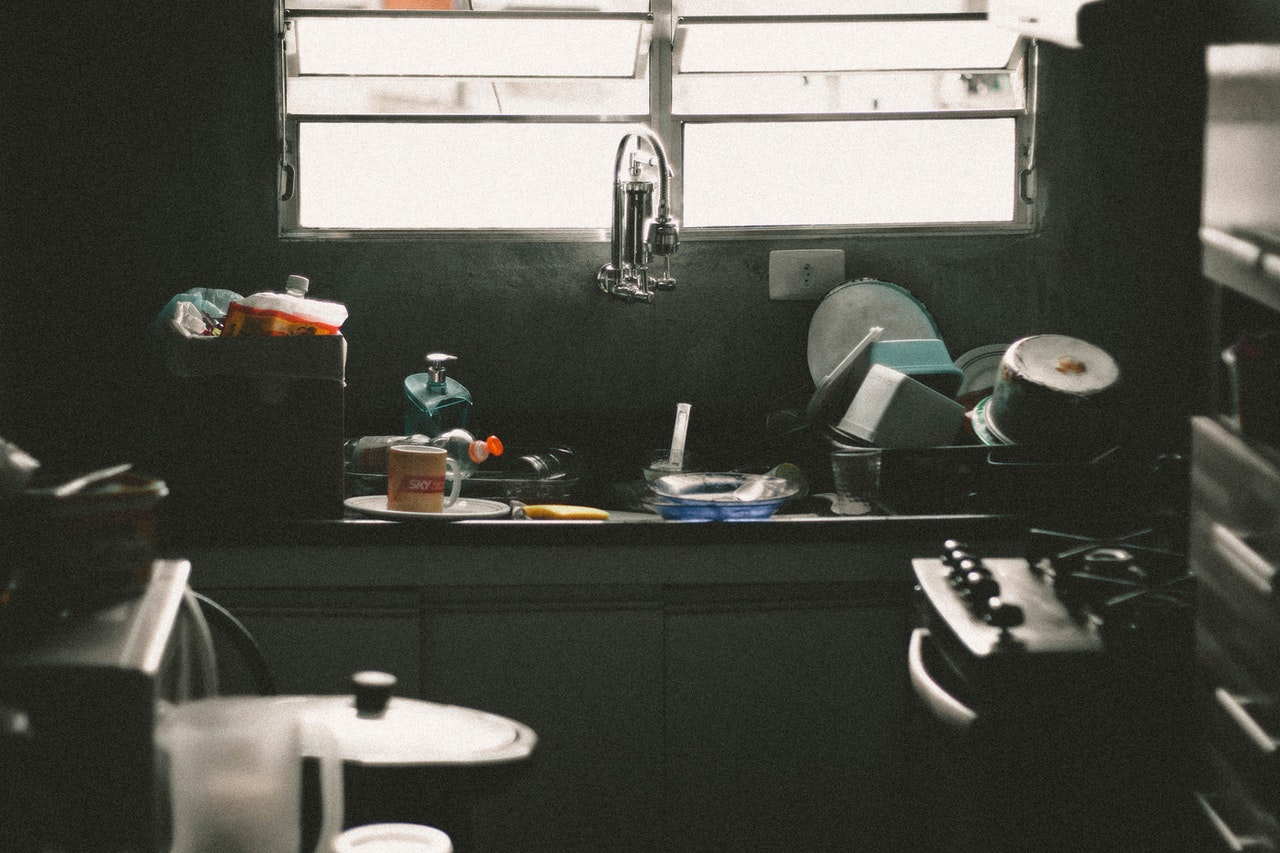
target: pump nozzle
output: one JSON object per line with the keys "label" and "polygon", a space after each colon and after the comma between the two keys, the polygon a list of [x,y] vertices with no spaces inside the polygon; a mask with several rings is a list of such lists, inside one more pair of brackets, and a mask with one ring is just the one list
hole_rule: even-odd
{"label": "pump nozzle", "polygon": [[430,353],[425,358],[428,364],[427,370],[429,382],[435,384],[444,382],[447,363],[451,361],[456,360],[456,356],[442,353]]}

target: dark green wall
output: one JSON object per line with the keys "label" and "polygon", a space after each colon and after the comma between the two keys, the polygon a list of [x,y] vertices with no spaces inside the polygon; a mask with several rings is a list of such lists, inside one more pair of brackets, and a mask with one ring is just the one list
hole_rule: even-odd
{"label": "dark green wall", "polygon": [[1036,236],[976,238],[856,238],[822,241],[685,242],[673,260],[680,288],[647,307],[606,300],[593,289],[594,270],[607,258],[608,244],[374,242],[330,243],[279,242],[275,235],[275,136],[272,13],[268,0],[212,0],[206,3],[142,1],[122,4],[9,4],[0,14],[3,97],[0,343],[0,434],[45,459],[142,462],[199,449],[156,447],[153,414],[157,383],[144,326],[172,294],[193,285],[276,290],[291,271],[311,277],[313,295],[348,305],[347,434],[398,431],[401,381],[430,349],[459,355],[455,375],[474,392],[480,425],[507,438],[553,437],[584,444],[617,432],[640,443],[660,442],[678,400],[694,404],[692,442],[711,445],[713,431],[731,454],[761,432],[766,412],[807,400],[806,334],[813,303],[770,302],[767,293],[768,254],[771,249],[819,246],[845,249],[849,278],[873,276],[906,287],[930,308],[954,357],[973,347],[1049,331],[1085,337],[1117,355],[1134,394],[1135,432],[1176,443],[1200,392],[1205,330],[1196,239],[1204,85],[1200,51],[1193,43],[1073,51],[1043,46],[1039,162],[1043,228]]}

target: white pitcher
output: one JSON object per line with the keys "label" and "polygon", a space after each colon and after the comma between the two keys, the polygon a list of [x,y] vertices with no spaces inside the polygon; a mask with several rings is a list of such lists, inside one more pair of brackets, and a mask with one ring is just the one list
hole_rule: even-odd
{"label": "white pitcher", "polygon": [[304,705],[286,698],[258,697],[207,698],[164,708],[157,729],[157,745],[168,770],[172,817],[172,853],[300,853],[301,768],[303,754],[319,756],[323,816],[317,852],[326,853],[342,826],[342,770],[334,736],[322,721],[307,713]]}

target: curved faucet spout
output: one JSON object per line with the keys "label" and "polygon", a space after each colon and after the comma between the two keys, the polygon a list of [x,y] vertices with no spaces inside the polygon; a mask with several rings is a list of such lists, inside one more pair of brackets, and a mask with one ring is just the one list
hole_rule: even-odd
{"label": "curved faucet spout", "polygon": [[[628,133],[620,140],[615,159],[613,210],[611,241],[611,263],[605,265],[597,272],[597,286],[602,292],[631,301],[653,302],[654,294],[649,285],[659,290],[673,290],[676,281],[671,277],[669,256],[679,247],[678,224],[670,214],[670,180],[673,176],[661,140],[651,130]],[[644,165],[654,165],[658,173],[658,213],[653,215],[653,182],[643,179]],[[651,277],[648,270],[651,254],[666,258],[666,270],[663,276]],[[628,162],[625,158],[632,147],[641,153],[645,142],[652,149],[656,162],[640,160],[634,153]]]}
{"label": "curved faucet spout", "polygon": [[657,161],[656,167],[659,174],[659,217],[669,216],[670,204],[670,187],[669,180],[672,174],[669,168],[665,149],[660,139],[651,131],[625,134],[620,142],[615,159],[615,180],[624,180],[627,176],[622,174],[623,159],[628,147],[628,143],[634,140],[638,149],[642,140],[648,142],[653,151]]}

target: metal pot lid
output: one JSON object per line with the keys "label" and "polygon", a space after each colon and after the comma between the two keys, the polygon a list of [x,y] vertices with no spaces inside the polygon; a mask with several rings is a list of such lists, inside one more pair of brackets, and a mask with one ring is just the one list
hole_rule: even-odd
{"label": "metal pot lid", "polygon": [[851,351],[873,326],[882,327],[881,340],[940,338],[936,324],[923,304],[902,287],[874,279],[860,279],[839,285],[827,293],[811,318],[808,337],[808,365],[815,385],[821,382]]}
{"label": "metal pot lid", "polygon": [[391,698],[381,715],[368,715],[358,710],[352,696],[307,697],[307,712],[327,724],[335,737],[342,760],[369,766],[417,766],[501,763],[525,759],[531,754],[537,740],[536,734],[525,725],[501,716],[467,708],[399,697]]}

